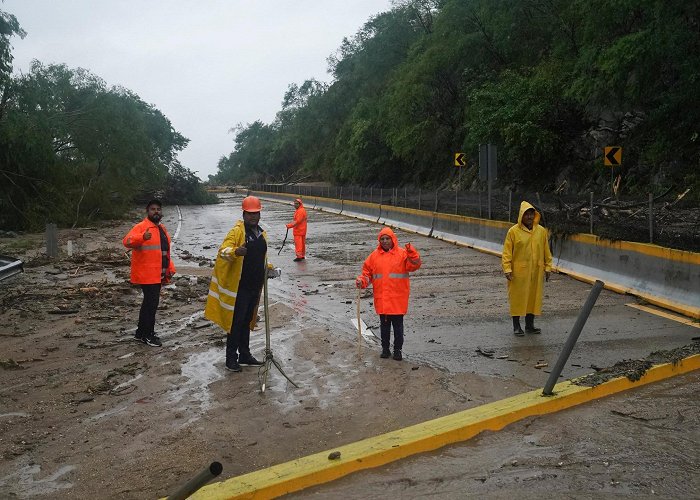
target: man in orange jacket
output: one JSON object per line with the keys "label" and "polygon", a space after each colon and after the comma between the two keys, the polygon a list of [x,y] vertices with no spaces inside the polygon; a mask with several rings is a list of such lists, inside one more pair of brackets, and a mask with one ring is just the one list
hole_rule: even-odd
{"label": "man in orange jacket", "polygon": [[294,203],[295,209],[294,219],[292,223],[286,224],[287,229],[293,229],[293,233],[295,245],[295,252],[296,256],[294,261],[297,262],[305,259],[305,240],[307,229],[307,214],[301,199],[297,198]]}
{"label": "man in orange jacket", "polygon": [[137,328],[134,336],[135,340],[142,342],[150,346],[160,347],[162,344],[159,338],[154,332],[156,311],[159,303],[161,287],[163,283],[169,283],[171,278],[176,272],[174,265],[170,258],[170,251],[171,241],[164,225],[160,223],[162,216],[162,202],[156,198],[148,202],[146,209],[147,215],[140,223],[135,225],[123,240],[123,245],[132,250],[131,261],[131,283],[142,286],[143,298]]}
{"label": "man in orange jacket", "polygon": [[379,242],[378,246],[366,259],[363,266],[362,274],[356,278],[356,288],[366,288],[371,282],[373,286],[375,311],[380,315],[380,326],[382,349],[381,358],[387,358],[391,356],[390,347],[390,333],[392,325],[394,330],[394,347],[393,360],[402,360],[402,348],[404,339],[403,330],[403,317],[407,311],[410,292],[409,273],[418,270],[422,264],[418,251],[408,242],[404,248],[399,247],[397,239],[393,231],[385,226],[380,232],[378,238]]}

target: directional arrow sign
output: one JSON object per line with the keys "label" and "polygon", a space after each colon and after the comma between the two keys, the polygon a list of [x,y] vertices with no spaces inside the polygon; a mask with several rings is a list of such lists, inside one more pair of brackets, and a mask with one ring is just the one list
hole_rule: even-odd
{"label": "directional arrow sign", "polygon": [[466,162],[465,155],[464,153],[455,153],[454,162],[454,166],[457,167],[462,167],[466,166]]}
{"label": "directional arrow sign", "polygon": [[610,147],[604,147],[604,166],[616,166],[621,165],[622,147],[616,146]]}

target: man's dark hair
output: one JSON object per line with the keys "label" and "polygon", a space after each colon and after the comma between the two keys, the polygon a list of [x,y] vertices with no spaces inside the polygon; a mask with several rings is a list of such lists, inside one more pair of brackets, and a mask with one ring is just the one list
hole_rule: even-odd
{"label": "man's dark hair", "polygon": [[152,199],[147,203],[146,208],[147,209],[152,205],[156,205],[160,207],[162,207],[162,203],[160,199],[159,199],[153,198],[155,199]]}

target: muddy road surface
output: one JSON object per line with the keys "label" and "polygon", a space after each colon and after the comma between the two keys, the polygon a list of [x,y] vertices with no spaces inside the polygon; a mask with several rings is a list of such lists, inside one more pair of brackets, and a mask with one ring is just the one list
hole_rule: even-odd
{"label": "muddy road surface", "polygon": [[[294,388],[273,368],[265,394],[260,394],[260,370],[251,366],[236,374],[224,370],[224,332],[202,318],[212,261],[222,239],[240,215],[240,196],[231,196],[215,207],[181,207],[182,221],[175,207],[165,207],[164,222],[175,239],[176,280],[163,291],[155,329],[163,341],[162,349],[132,341],[141,295],[128,281],[128,263],[120,240],[142,213],[131,221],[60,232],[61,247],[73,240],[74,255],[51,260],[42,257],[42,235],[28,235],[0,240],[0,252],[23,256],[26,272],[0,284],[0,498],[149,498],[164,496],[216,459],[224,465],[224,479],[543,386],[548,363],[551,367],[591,286],[555,274],[546,289],[541,335],[516,338],[510,332],[505,286],[497,258],[416,235],[397,232],[401,246],[410,241],[422,253],[423,267],[412,276],[412,296],[405,324],[404,362],[380,359],[378,344],[370,338],[359,342],[351,321],[356,315],[354,280],[365,257],[375,248],[379,226],[310,209],[307,260],[296,264],[290,239],[277,257],[293,207],[265,201],[261,223],[268,229],[271,261],[283,269],[282,279],[270,281],[270,331],[274,358],[299,388]],[[672,349],[690,343],[698,328],[629,307],[635,300],[603,291],[563,375],[568,378],[660,349]],[[506,463],[521,452],[531,425],[553,426],[563,445],[581,440],[578,434],[560,432],[566,422],[595,416],[596,404],[508,428],[506,434],[485,435],[464,446],[492,464]],[[697,412],[670,427],[697,444],[698,378],[686,375],[683,386],[690,392],[670,391],[663,404],[689,404]],[[611,431],[594,437],[631,460],[634,450],[616,446],[620,434],[631,437],[645,429],[641,419],[604,419]],[[455,484],[458,494],[507,492],[527,484],[490,478],[489,465],[483,465],[487,480]],[[597,491],[599,481],[582,465],[559,477],[575,492]],[[369,289],[361,296],[361,317],[378,335],[378,323]],[[641,412],[656,399],[620,396],[626,412]],[[364,497],[382,494],[386,478],[377,490],[347,490],[329,497]],[[252,352],[262,358],[265,328],[263,324],[251,335]],[[688,471],[679,467],[665,472],[683,488],[689,485]],[[429,466],[425,473],[436,481],[449,480],[450,473]],[[594,459],[596,448],[578,448],[580,464]],[[641,479],[654,464],[641,459],[634,469]],[[409,483],[401,494],[412,499],[426,494]],[[531,475],[544,462],[533,459]],[[498,446],[481,446],[494,438]]]}

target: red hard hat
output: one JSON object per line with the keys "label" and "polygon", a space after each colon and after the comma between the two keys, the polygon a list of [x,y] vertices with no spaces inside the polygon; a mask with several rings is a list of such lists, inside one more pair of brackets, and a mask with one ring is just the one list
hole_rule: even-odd
{"label": "red hard hat", "polygon": [[262,208],[261,202],[258,197],[252,196],[248,196],[242,200],[242,209],[247,212],[260,212]]}

